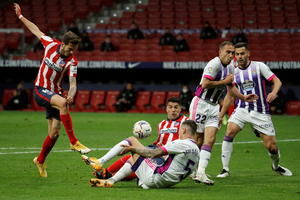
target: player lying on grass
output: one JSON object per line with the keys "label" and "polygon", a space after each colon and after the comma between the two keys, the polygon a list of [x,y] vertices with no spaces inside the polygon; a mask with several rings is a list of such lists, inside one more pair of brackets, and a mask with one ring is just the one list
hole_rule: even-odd
{"label": "player lying on grass", "polygon": [[[181,114],[181,110],[180,99],[172,97],[167,100],[166,107],[167,119],[161,121],[158,125],[158,136],[156,140],[151,146],[151,148],[155,148],[158,146],[166,145],[166,144],[179,138],[179,130],[181,125],[187,118],[185,115]],[[104,179],[110,178],[113,175],[118,172],[131,156],[132,155],[125,155],[107,168],[103,168],[99,171],[95,171],[94,175],[95,174],[97,178]],[[89,158],[97,162],[99,162],[103,166],[106,161],[111,159],[111,155],[108,153],[99,159],[93,158]],[[137,177],[134,172],[127,176],[125,180],[130,180]],[[160,159],[156,159],[157,162],[164,162]]]}
{"label": "player lying on grass", "polygon": [[[78,48],[80,40],[79,36],[70,31],[64,34],[63,37],[62,42],[45,35],[38,27],[22,15],[20,5],[15,3],[14,5],[15,13],[20,20],[28,29],[33,34],[41,41],[45,49],[44,55],[35,83],[35,87],[33,92],[35,101],[41,106],[45,107],[46,111],[46,117],[48,120],[48,134],[44,141],[41,152],[37,158],[36,156],[33,160],[39,171],[40,177],[47,177],[47,174],[45,162],[47,156],[56,142],[59,135],[62,121],[70,141],[71,149],[75,150],[83,154],[91,151],[90,149],[80,143],[76,137],[73,130],[72,120],[69,111],[69,105],[72,104],[77,88],[77,84],[76,80],[78,60],[74,57],[74,53]],[[68,93],[66,97],[62,97],[60,93],[62,93],[61,87],[63,78],[67,73],[69,77],[69,85],[70,85]]]}
{"label": "player lying on grass", "polygon": [[[199,158],[199,149],[196,143],[199,136],[196,131],[197,127],[196,123],[191,120],[185,120],[181,125],[179,132],[179,139],[171,142],[166,145],[153,149],[148,148],[144,146],[134,137],[130,137],[113,147],[110,152],[114,152],[114,156],[131,152],[133,155],[115,175],[108,179],[101,179],[93,178],[89,181],[91,185],[97,187],[112,187],[116,182],[120,181],[134,171],[138,178],[138,186],[139,186],[145,189],[154,188],[163,188],[172,186],[178,183],[184,179],[196,169]],[[86,156],[83,156],[86,162],[96,170],[101,170],[102,166],[99,162],[95,162]],[[161,164],[157,164],[154,158],[159,158],[166,155],[165,161]]]}
{"label": "player lying on grass", "polygon": [[[276,144],[275,130],[273,124],[270,113],[269,105],[277,96],[277,92],[279,91],[282,84],[280,80],[276,76],[264,63],[255,61],[250,61],[250,52],[246,43],[239,43],[235,45],[235,55],[237,59],[238,67],[235,68],[234,79],[234,83],[237,87],[240,93],[245,94],[255,94],[259,97],[257,101],[252,102],[248,102],[238,99],[236,102],[236,108],[234,112],[230,117],[223,143],[222,144],[222,156],[221,156],[223,167],[222,172],[216,177],[224,178],[229,176],[229,165],[230,159],[233,149],[233,139],[243,128],[246,123],[250,123],[256,135],[262,138],[264,146],[267,148],[269,155],[272,161],[272,170],[283,176],[292,176],[292,172],[290,170],[279,165],[279,157],[280,159],[279,149]],[[273,90],[267,95],[265,84],[266,80],[273,84]],[[222,108],[221,112],[223,116],[225,112]]]}

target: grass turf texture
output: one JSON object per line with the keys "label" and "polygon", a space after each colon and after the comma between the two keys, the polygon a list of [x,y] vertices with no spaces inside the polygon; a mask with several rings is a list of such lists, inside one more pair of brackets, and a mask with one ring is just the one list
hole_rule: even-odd
{"label": "grass turf texture", "polygon": [[[275,199],[300,199],[300,154],[299,141],[287,142],[279,141],[287,139],[300,139],[300,117],[284,116],[274,116],[273,121],[276,127],[278,143],[281,151],[281,164],[290,169],[295,175],[291,177],[282,177],[271,171],[271,162],[262,144],[258,143],[235,144],[231,162],[231,177],[224,179],[215,178],[221,168],[220,153],[222,145],[218,144],[214,147],[211,160],[206,172],[215,180],[215,186],[208,186],[201,184],[196,184],[189,177],[181,183],[169,189],[158,189],[144,190],[136,187],[136,181],[119,182],[112,188],[93,188],[88,185],[88,180],[92,177],[90,168],[82,162],[78,153],[74,152],[51,152],[46,162],[47,166],[48,178],[41,178],[32,160],[38,153],[47,132],[47,124],[43,112],[0,112],[0,199],[8,200],[13,199],[37,199],[41,200],[46,199],[102,199],[179,199],[183,200],[200,199],[213,200],[240,199]],[[131,135],[132,125],[139,120],[145,120],[151,123],[154,133],[149,138],[142,140],[142,144],[148,144],[156,139],[156,124],[165,118],[165,114],[141,114],[97,113],[72,113],[75,132],[81,142],[91,148],[109,148],[124,138]],[[251,127],[248,126],[239,134],[235,141],[261,141],[251,133]],[[62,127],[61,135],[53,150],[56,151],[69,149],[69,141]],[[95,156],[99,157],[107,151],[96,150],[91,152],[88,156]],[[221,143],[225,129],[223,127],[218,134],[217,143]],[[34,147],[38,149],[29,149]]]}

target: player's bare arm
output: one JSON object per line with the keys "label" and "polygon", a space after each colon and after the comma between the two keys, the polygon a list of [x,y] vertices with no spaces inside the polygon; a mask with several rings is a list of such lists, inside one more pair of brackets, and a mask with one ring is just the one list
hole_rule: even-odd
{"label": "player's bare arm", "polygon": [[126,146],[121,153],[122,154],[128,153],[129,152],[136,153],[144,157],[153,158],[159,157],[164,155],[164,151],[163,150],[159,148],[155,149],[143,148],[139,148],[131,146]]}
{"label": "player's bare arm", "polygon": [[211,80],[207,78],[204,78],[202,84],[200,85],[204,88],[207,88],[208,89],[217,87],[223,85],[227,85],[232,83],[234,76],[231,74],[229,74],[224,80],[216,81]]}
{"label": "player's bare arm", "polygon": [[277,94],[280,89],[282,85],[282,83],[279,78],[275,77],[270,81],[273,83],[273,87],[272,91],[268,94],[267,98],[267,102],[270,103],[277,97]]}
{"label": "player's bare arm", "polygon": [[14,7],[16,14],[20,20],[21,21],[22,21],[25,26],[37,37],[40,39],[44,34],[45,33],[41,32],[39,28],[33,23],[24,17],[21,12],[21,9],[19,5],[20,4],[14,3]]}
{"label": "player's bare arm", "polygon": [[234,97],[232,93],[230,92],[228,86],[227,88],[227,93],[224,99],[223,105],[221,110],[219,114],[219,120],[221,121],[223,118],[229,107],[233,102],[234,101]]}
{"label": "player's bare arm", "polygon": [[69,83],[70,85],[67,98],[67,103],[69,104],[73,103],[74,97],[76,93],[77,89],[77,84],[76,77],[74,77],[70,76],[69,79]]}

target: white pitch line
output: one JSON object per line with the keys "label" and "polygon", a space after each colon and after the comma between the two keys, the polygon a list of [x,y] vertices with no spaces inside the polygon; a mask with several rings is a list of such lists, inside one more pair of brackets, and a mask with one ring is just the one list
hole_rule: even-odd
{"label": "white pitch line", "polygon": [[[29,154],[38,153],[40,152],[40,148],[30,147],[23,147],[25,148],[19,147],[1,147],[0,149],[3,150],[16,150],[20,149],[29,150],[39,150],[37,151],[29,151],[11,152],[0,152],[0,155],[18,154]],[[234,144],[255,144],[262,143],[262,141],[243,141],[239,142],[234,142]],[[285,139],[281,140],[277,140],[277,142],[299,142],[300,140],[300,139]],[[92,150],[97,151],[106,151],[112,149],[110,148],[91,148]],[[52,152],[74,152],[71,150],[67,150],[63,149],[65,150],[52,150]],[[223,143],[215,143],[215,145],[220,145]]]}

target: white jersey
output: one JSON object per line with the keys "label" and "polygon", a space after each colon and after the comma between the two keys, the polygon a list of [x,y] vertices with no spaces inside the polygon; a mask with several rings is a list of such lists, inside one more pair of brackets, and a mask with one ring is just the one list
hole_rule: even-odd
{"label": "white jersey", "polygon": [[223,85],[218,87],[207,89],[202,88],[201,84],[202,84],[204,78],[206,78],[213,81],[217,81],[224,80],[228,74],[233,74],[234,70],[234,66],[233,62],[226,66],[223,65],[219,57],[215,57],[215,58],[209,61],[205,67],[202,76],[200,83],[196,90],[195,95],[199,97],[204,100],[214,104],[218,104],[219,99],[220,99],[225,91],[225,86]]}
{"label": "white jersey", "polygon": [[261,113],[268,114],[270,113],[269,105],[266,100],[267,96],[266,91],[266,81],[270,81],[277,76],[273,73],[268,66],[261,62],[251,61],[249,65],[246,69],[235,68],[234,77],[234,82],[238,88],[241,94],[247,95],[248,94],[255,94],[260,98],[256,102],[250,103],[243,101],[239,99],[236,102],[236,107],[245,108],[249,110],[253,110]]}
{"label": "white jersey", "polygon": [[159,147],[166,153],[164,154],[168,155],[166,159],[162,164],[157,164],[156,159],[146,158],[140,156],[137,160],[132,167],[139,179],[138,185],[145,189],[152,188],[158,188],[169,187],[178,183],[181,181],[194,171],[195,171],[199,161],[199,149],[194,140],[190,139],[185,139],[183,140],[179,139],[174,141],[173,141],[164,146]]}

